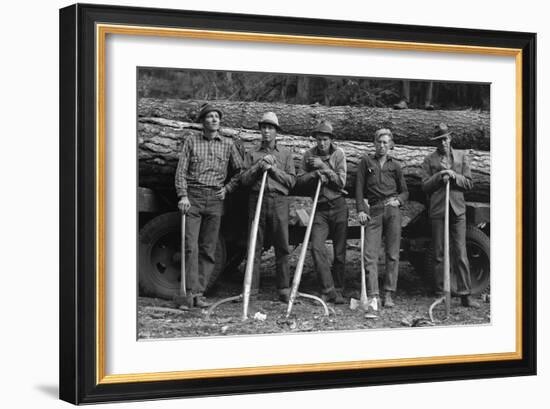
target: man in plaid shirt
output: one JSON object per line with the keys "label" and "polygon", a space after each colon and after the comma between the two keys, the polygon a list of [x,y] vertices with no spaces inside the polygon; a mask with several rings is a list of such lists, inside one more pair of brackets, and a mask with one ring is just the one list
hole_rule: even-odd
{"label": "man in plaid shirt", "polygon": [[[223,137],[219,134],[222,111],[207,103],[200,111],[198,120],[203,126],[203,133],[199,136],[187,136],[184,141],[175,177],[175,186],[179,200],[178,207],[187,217],[185,234],[186,250],[186,285],[194,306],[204,308],[210,305],[203,295],[215,264],[215,253],[225,197],[237,187],[240,172],[244,167],[243,161],[232,139]],[[228,183],[224,185],[230,167],[233,175]]]}

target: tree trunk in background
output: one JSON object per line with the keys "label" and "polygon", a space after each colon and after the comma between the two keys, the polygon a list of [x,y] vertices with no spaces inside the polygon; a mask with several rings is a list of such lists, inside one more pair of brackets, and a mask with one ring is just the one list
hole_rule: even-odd
{"label": "tree trunk in background", "polygon": [[308,102],[309,94],[309,77],[303,76],[298,76],[297,79],[297,86],[296,101],[301,104],[307,103]]}
{"label": "tree trunk in background", "polygon": [[[182,142],[185,137],[201,134],[201,125],[159,118],[140,118],[138,124],[139,186],[148,187],[154,189],[166,188],[173,189],[175,171]],[[420,188],[420,172],[422,163],[426,155],[434,151],[434,147],[396,145],[391,154],[401,162],[411,195],[411,200],[425,202],[425,197]],[[490,153],[485,151],[471,150],[470,152],[474,189],[466,193],[467,200],[486,202],[490,202]],[[369,142],[345,141],[337,141],[337,145],[345,151],[348,165],[348,174],[346,189],[351,197],[354,191],[356,168],[363,154],[374,152],[373,144]],[[305,151],[313,146],[315,142],[312,138],[294,135],[283,134],[278,136],[278,143],[289,148],[293,153],[298,174],[300,170],[302,157]],[[249,150],[259,142],[261,136],[258,131],[229,128],[223,128],[221,132],[224,136],[231,137],[243,145],[245,149]],[[293,195],[307,195],[312,192],[298,191]]]}
{"label": "tree trunk in background", "polygon": [[[274,103],[218,101],[214,102],[223,112],[222,125],[234,128],[257,129],[258,119],[267,111],[275,111],[284,132],[296,135],[310,135],[311,131],[319,121],[324,119],[332,122],[336,138],[342,140],[371,141],[375,130],[382,128],[391,128],[396,144],[427,146],[431,145],[430,138],[433,134],[435,126],[441,122],[446,122],[453,134],[453,145],[458,149],[490,150],[490,114],[485,111],[463,110],[459,111],[445,110],[430,111],[413,109],[397,110],[386,108],[374,108],[343,106],[297,105]],[[156,117],[186,122],[194,122],[200,107],[205,101],[199,100],[187,100],[140,98],[138,104],[138,117]],[[298,94],[304,93],[304,85],[299,85],[306,77],[299,77]]]}

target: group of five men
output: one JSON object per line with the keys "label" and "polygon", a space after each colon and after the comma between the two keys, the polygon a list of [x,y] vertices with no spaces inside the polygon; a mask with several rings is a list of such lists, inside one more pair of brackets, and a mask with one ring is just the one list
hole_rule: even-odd
{"label": "group of five men", "polygon": [[[205,308],[211,304],[203,296],[215,263],[215,254],[225,197],[241,184],[249,188],[249,228],[257,205],[263,175],[267,172],[256,241],[251,292],[252,297],[257,296],[260,286],[260,256],[265,243],[272,243],[275,251],[277,288],[279,301],[288,302],[290,293],[289,248],[289,193],[296,187],[308,188],[322,182],[311,233],[311,252],[324,300],[338,304],[346,303],[343,294],[345,275],[346,244],[349,211],[344,197],[346,193],[347,164],[344,151],[335,144],[332,124],[322,121],[312,132],[317,144],[304,153],[300,172],[297,176],[291,151],[277,143],[277,134],[281,130],[276,113],[266,112],[258,123],[262,138],[258,147],[242,155],[232,139],[219,134],[222,111],[213,105],[207,103],[201,109],[197,120],[203,124],[203,134],[187,137],[184,141],[175,177],[176,190],[179,200],[178,207],[187,217],[185,236],[186,246],[186,283],[192,306]],[[408,198],[408,190],[400,163],[388,153],[393,149],[393,137],[390,129],[378,129],[374,135],[375,153],[363,156],[358,166],[355,194],[359,222],[365,227],[365,259],[369,295],[380,298],[378,279],[378,259],[382,237],[385,241],[386,271],[383,287],[383,306],[393,308],[398,275],[401,232],[401,208]],[[468,156],[463,152],[450,148],[451,134],[444,124],[439,124],[433,139],[438,149],[424,159],[422,187],[430,197],[429,213],[432,223],[436,276],[443,277],[443,240],[445,196],[445,184],[450,182],[450,230],[454,269],[457,273],[458,293],[464,306],[479,307],[470,297],[470,276],[465,243],[465,205],[463,192],[473,187]],[[331,267],[325,241],[331,237],[334,255]],[[436,282],[438,290],[442,290],[442,278]]]}

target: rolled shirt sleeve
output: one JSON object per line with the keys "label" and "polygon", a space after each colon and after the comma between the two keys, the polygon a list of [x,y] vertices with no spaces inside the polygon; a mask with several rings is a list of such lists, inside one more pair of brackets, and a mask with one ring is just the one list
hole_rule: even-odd
{"label": "rolled shirt sleeve", "polygon": [[296,179],[296,174],[294,162],[291,151],[285,151],[284,165],[284,169],[280,169],[276,166],[274,166],[270,169],[270,173],[274,180],[275,180],[289,190],[293,189]]}
{"label": "rolled shirt sleeve", "polygon": [[311,168],[308,164],[309,159],[312,155],[310,149],[304,153],[302,160],[300,172],[298,174],[295,185],[300,188],[307,188],[309,184],[313,181],[317,179],[317,172]]}
{"label": "rolled shirt sleeve", "polygon": [[430,161],[431,155],[428,155],[424,160],[421,169],[422,187],[423,191],[428,194],[432,193],[439,188],[442,180],[441,176],[439,172],[432,174],[432,171]]}
{"label": "rolled shirt sleeve", "polygon": [[189,165],[190,149],[191,144],[189,138],[186,138],[183,143],[183,145],[180,154],[175,176],[175,183],[176,191],[178,198],[187,197],[187,174]]}
{"label": "rolled shirt sleeve", "polygon": [[258,179],[258,175],[260,171],[259,160],[255,162],[253,156],[251,152],[247,152],[245,156],[244,166],[246,170],[242,171],[240,180],[243,185],[248,186],[252,185]]}
{"label": "rolled shirt sleeve", "polygon": [[225,188],[228,193],[233,192],[237,187],[241,178],[241,174],[245,167],[244,161],[236,145],[232,144],[230,153],[229,162],[231,168],[233,172],[233,175],[230,180],[226,185]]}
{"label": "rolled shirt sleeve", "polygon": [[332,188],[336,190],[343,190],[346,184],[347,170],[347,166],[345,154],[342,149],[337,149],[335,152],[335,169],[327,168],[327,174]]}
{"label": "rolled shirt sleeve", "polygon": [[473,187],[473,183],[471,171],[470,158],[466,151],[464,153],[462,163],[462,174],[456,173],[454,184],[459,188],[465,191],[471,190]]}
{"label": "rolled shirt sleeve", "polygon": [[357,168],[356,183],[355,191],[356,207],[358,213],[363,212],[369,212],[364,202],[364,189],[367,171],[368,166],[367,163],[367,158],[363,157],[360,162]]}
{"label": "rolled shirt sleeve", "polygon": [[408,199],[409,195],[409,194],[406,182],[401,166],[397,163],[396,170],[396,182],[398,194],[397,198],[401,205],[404,205]]}

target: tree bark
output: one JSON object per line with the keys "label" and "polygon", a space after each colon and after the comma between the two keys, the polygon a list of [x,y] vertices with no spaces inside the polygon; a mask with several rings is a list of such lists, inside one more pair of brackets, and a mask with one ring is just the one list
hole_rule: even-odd
{"label": "tree bark", "polygon": [[[324,119],[332,122],[336,138],[341,140],[372,141],[374,131],[380,128],[391,128],[396,144],[419,146],[428,146],[432,144],[430,140],[436,125],[442,122],[448,125],[453,134],[453,143],[456,148],[465,149],[490,150],[490,112],[470,110],[437,110],[431,111],[414,109],[398,110],[387,108],[373,108],[344,106],[296,105],[273,103],[216,101],[216,105],[223,111],[222,125],[234,128],[257,129],[257,124],[263,113],[270,111],[275,112],[285,133],[296,135],[309,136],[312,130],[319,121]],[[198,100],[186,100],[141,98],[138,103],[138,117],[157,117],[192,123],[197,116],[200,106],[206,101]]]}
{"label": "tree bark", "polygon": [[[174,175],[183,138],[201,133],[201,125],[159,118],[139,118],[138,126],[139,185],[153,189],[166,188],[172,189],[174,184]],[[391,155],[400,161],[405,175],[412,200],[425,201],[425,197],[421,190],[421,166],[425,156],[434,151],[434,147],[396,145]],[[471,166],[474,185],[474,189],[466,193],[466,200],[486,202],[490,202],[490,152],[470,150]],[[354,191],[356,168],[362,156],[374,151],[373,144],[369,142],[345,141],[336,141],[337,145],[343,149],[346,154],[348,173],[346,189],[351,197]],[[277,139],[279,144],[287,147],[293,152],[297,173],[300,172],[302,156],[306,150],[315,145],[313,138],[286,134],[280,134]],[[222,128],[221,132],[224,136],[233,138],[241,143],[247,151],[258,143],[262,135],[257,131],[227,128]],[[306,195],[310,193],[305,191],[294,191],[293,195]]]}

